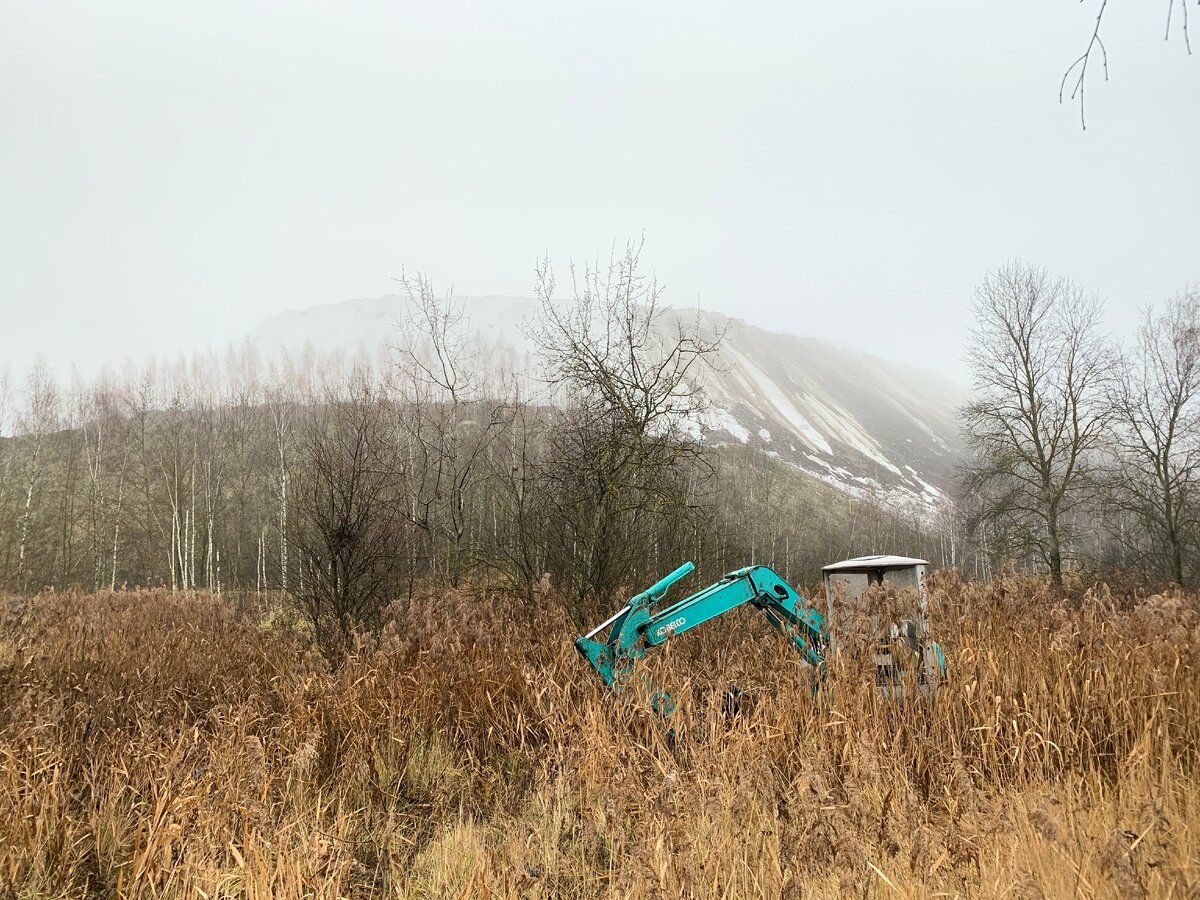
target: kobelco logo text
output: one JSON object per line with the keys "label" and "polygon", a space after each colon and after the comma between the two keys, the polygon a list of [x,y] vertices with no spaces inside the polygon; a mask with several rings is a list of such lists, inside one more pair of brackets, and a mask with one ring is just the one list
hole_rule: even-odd
{"label": "kobelco logo text", "polygon": [[657,628],[655,633],[657,637],[663,637],[683,626],[686,622],[685,618],[680,617]]}

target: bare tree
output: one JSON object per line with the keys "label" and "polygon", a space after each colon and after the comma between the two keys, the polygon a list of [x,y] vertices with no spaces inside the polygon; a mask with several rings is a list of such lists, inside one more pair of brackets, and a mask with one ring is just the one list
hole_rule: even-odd
{"label": "bare tree", "polygon": [[321,414],[307,417],[299,450],[303,457],[302,476],[293,495],[295,522],[288,535],[297,557],[301,578],[290,581],[289,594],[311,623],[318,645],[332,662],[343,657],[357,629],[375,629],[403,574],[398,567],[403,510],[400,476],[394,461],[394,446],[383,396],[366,375],[359,372],[343,390],[328,386]]}
{"label": "bare tree", "polygon": [[686,470],[705,461],[702,444],[693,433],[705,408],[697,371],[716,350],[721,336],[706,336],[680,319],[669,320],[662,302],[662,287],[640,270],[641,243],[631,243],[604,268],[588,265],[580,276],[572,266],[573,301],[565,305],[555,300],[555,277],[547,260],[537,270],[537,295],[541,304],[540,319],[531,333],[543,362],[544,376],[560,406],[551,435],[548,473],[555,485],[550,493],[562,531],[561,549],[569,555],[571,579],[577,596],[608,597],[646,561],[654,524],[685,523],[692,511],[688,501]]}
{"label": "bare tree", "polygon": [[[131,371],[123,403],[136,446],[137,488],[139,508],[138,534],[130,535],[135,558],[129,562],[140,574],[144,584],[162,584],[174,574],[174,549],[168,536],[165,515],[156,486],[156,476],[161,467],[156,456],[160,437],[159,414],[166,404],[157,367],[152,363],[141,371]],[[158,563],[165,558],[168,567],[165,579]]]}
{"label": "bare tree", "polygon": [[154,418],[155,449],[162,488],[169,503],[169,548],[168,557],[171,589],[189,590],[195,588],[196,481],[199,455],[194,428],[194,405],[196,401],[193,384],[182,362],[166,373],[165,381],[167,404],[162,413]]}
{"label": "bare tree", "polygon": [[546,515],[549,505],[547,496],[547,434],[551,411],[524,397],[515,386],[511,395],[511,416],[500,431],[486,458],[491,524],[491,538],[482,555],[483,562],[503,577],[514,590],[530,602],[534,601],[537,587],[547,572],[547,554],[548,532]]}
{"label": "bare tree", "polygon": [[[303,399],[311,396],[311,391],[306,391],[305,365],[303,361],[298,365],[291,358],[285,358],[280,366],[273,371],[273,376],[266,392],[266,402],[273,439],[271,454],[275,472],[273,491],[276,504],[276,514],[273,524],[277,531],[279,551],[279,589],[286,593],[291,589],[289,557],[289,517],[291,498],[292,461],[291,457],[295,436],[296,419]],[[266,572],[266,530],[265,525],[259,539],[259,567],[261,582],[264,589],[269,583]]]}
{"label": "bare tree", "polygon": [[[14,434],[15,427],[11,378],[7,364],[0,371],[0,523],[10,522],[13,518],[9,496],[14,462],[17,456]],[[10,572],[12,534],[8,533],[8,529],[3,529],[4,551],[3,566],[0,570],[0,582],[6,580]]]}
{"label": "bare tree", "polygon": [[82,407],[80,428],[88,482],[86,528],[89,537],[93,587],[98,591],[104,581],[103,572],[105,554],[101,550],[102,543],[107,541],[107,490],[106,467],[111,440],[107,428],[109,423],[110,397],[105,384],[101,382],[81,390],[75,401]]}
{"label": "bare tree", "polygon": [[1099,447],[1106,418],[1104,391],[1111,357],[1099,333],[1101,304],[1065,279],[1053,279],[1043,270],[1016,262],[991,272],[976,289],[974,300],[976,322],[969,354],[975,396],[962,412],[965,441],[972,455],[964,470],[967,491],[986,497],[982,510],[986,523],[1003,531],[1018,551],[1039,555],[1056,585],[1060,585],[1071,530],[1069,518]]}
{"label": "bare tree", "polygon": [[47,444],[52,433],[58,427],[60,402],[57,383],[44,361],[39,359],[30,373],[26,385],[25,408],[17,426],[25,434],[27,443],[23,498],[18,527],[18,557],[16,569],[16,581],[21,588],[27,587],[30,545],[30,531],[36,510],[34,503],[35,492],[47,469]]}
{"label": "bare tree", "polygon": [[480,460],[511,418],[511,405],[505,399],[483,394],[477,369],[478,349],[470,334],[464,308],[451,294],[439,299],[429,277],[419,274],[399,278],[406,295],[406,307],[399,325],[398,363],[395,372],[402,392],[401,413],[409,440],[408,482],[410,491],[409,518],[430,540],[433,567],[451,584],[456,584],[464,571],[476,562],[468,530],[473,516],[469,504],[486,472]]}
{"label": "bare tree", "polygon": [[1117,508],[1116,515],[1132,517],[1134,528],[1119,530],[1126,548],[1131,549],[1142,565],[1167,575],[1182,585],[1187,581],[1187,558],[1197,539],[1196,498],[1200,468],[1200,306],[1200,293],[1194,290],[1171,299],[1162,311],[1147,310],[1134,347],[1125,355],[1110,391],[1115,439],[1109,496]]}

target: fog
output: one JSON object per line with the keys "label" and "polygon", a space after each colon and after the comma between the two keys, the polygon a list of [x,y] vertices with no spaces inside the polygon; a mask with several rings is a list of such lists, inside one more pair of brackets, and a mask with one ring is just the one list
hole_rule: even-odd
{"label": "fog", "polygon": [[1002,4],[824,4],[606,3],[321,4],[3,3],[0,9],[0,364],[22,369],[40,352],[58,369],[225,345],[279,310],[392,292],[401,270],[419,270],[463,294],[530,295],[536,258],[547,253],[563,269],[644,233],[647,259],[677,306],[702,305],[782,331],[814,336],[939,370],[961,380],[970,291],[986,270],[1017,256],[1069,276],[1105,298],[1112,332],[1128,331],[1142,306],[1200,279],[1196,146],[1200,145],[1200,59],[1188,57],[1179,33],[1163,41],[1167,4],[1110,4],[1104,24],[1111,80],[1092,61],[1083,131],[1078,104],[1057,100],[1061,74],[1087,43],[1097,4],[1018,0]]}

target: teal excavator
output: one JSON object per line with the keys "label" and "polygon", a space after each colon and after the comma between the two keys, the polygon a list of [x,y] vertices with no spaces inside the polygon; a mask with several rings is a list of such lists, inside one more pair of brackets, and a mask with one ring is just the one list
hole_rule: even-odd
{"label": "teal excavator", "polygon": [[[730,572],[719,581],[667,606],[663,603],[670,588],[695,569],[689,561],[628,601],[617,613],[575,641],[576,647],[610,688],[619,693],[629,684],[637,662],[645,657],[648,650],[747,603],[761,611],[765,617],[823,678],[827,658],[835,643],[824,617],[778,574],[766,566],[751,566]],[[910,672],[922,693],[929,693],[944,676],[946,665],[942,647],[929,639],[924,571],[927,562],[917,558],[879,555],[853,558],[823,568],[827,614],[835,614],[835,604],[854,605],[873,585],[886,585],[916,594],[916,604],[900,622],[881,622],[878,616],[862,617],[873,631],[875,682],[881,694],[901,698]],[[651,706],[665,717],[675,710],[674,700],[660,688],[650,689]]]}

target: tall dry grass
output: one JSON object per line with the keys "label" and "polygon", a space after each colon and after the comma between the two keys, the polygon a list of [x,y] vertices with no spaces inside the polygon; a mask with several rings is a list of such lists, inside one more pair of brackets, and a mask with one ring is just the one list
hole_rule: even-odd
{"label": "tall dry grass", "polygon": [[[949,658],[951,678],[932,702],[892,703],[874,694],[869,677],[834,664],[827,687],[814,697],[798,659],[747,609],[677,641],[646,668],[679,699],[674,741],[646,708],[605,694],[569,644],[576,630],[554,603],[531,609],[490,590],[421,596],[335,673],[285,623],[210,597],[139,593],[8,599],[0,623],[0,897],[891,897],[1195,897],[1200,889],[1200,599],[1193,595],[1115,596],[1103,584],[1060,602],[1040,580],[1009,575],[985,586],[947,575],[935,579],[930,617]],[[730,717],[722,700],[731,680],[743,690],[740,715]]]}

